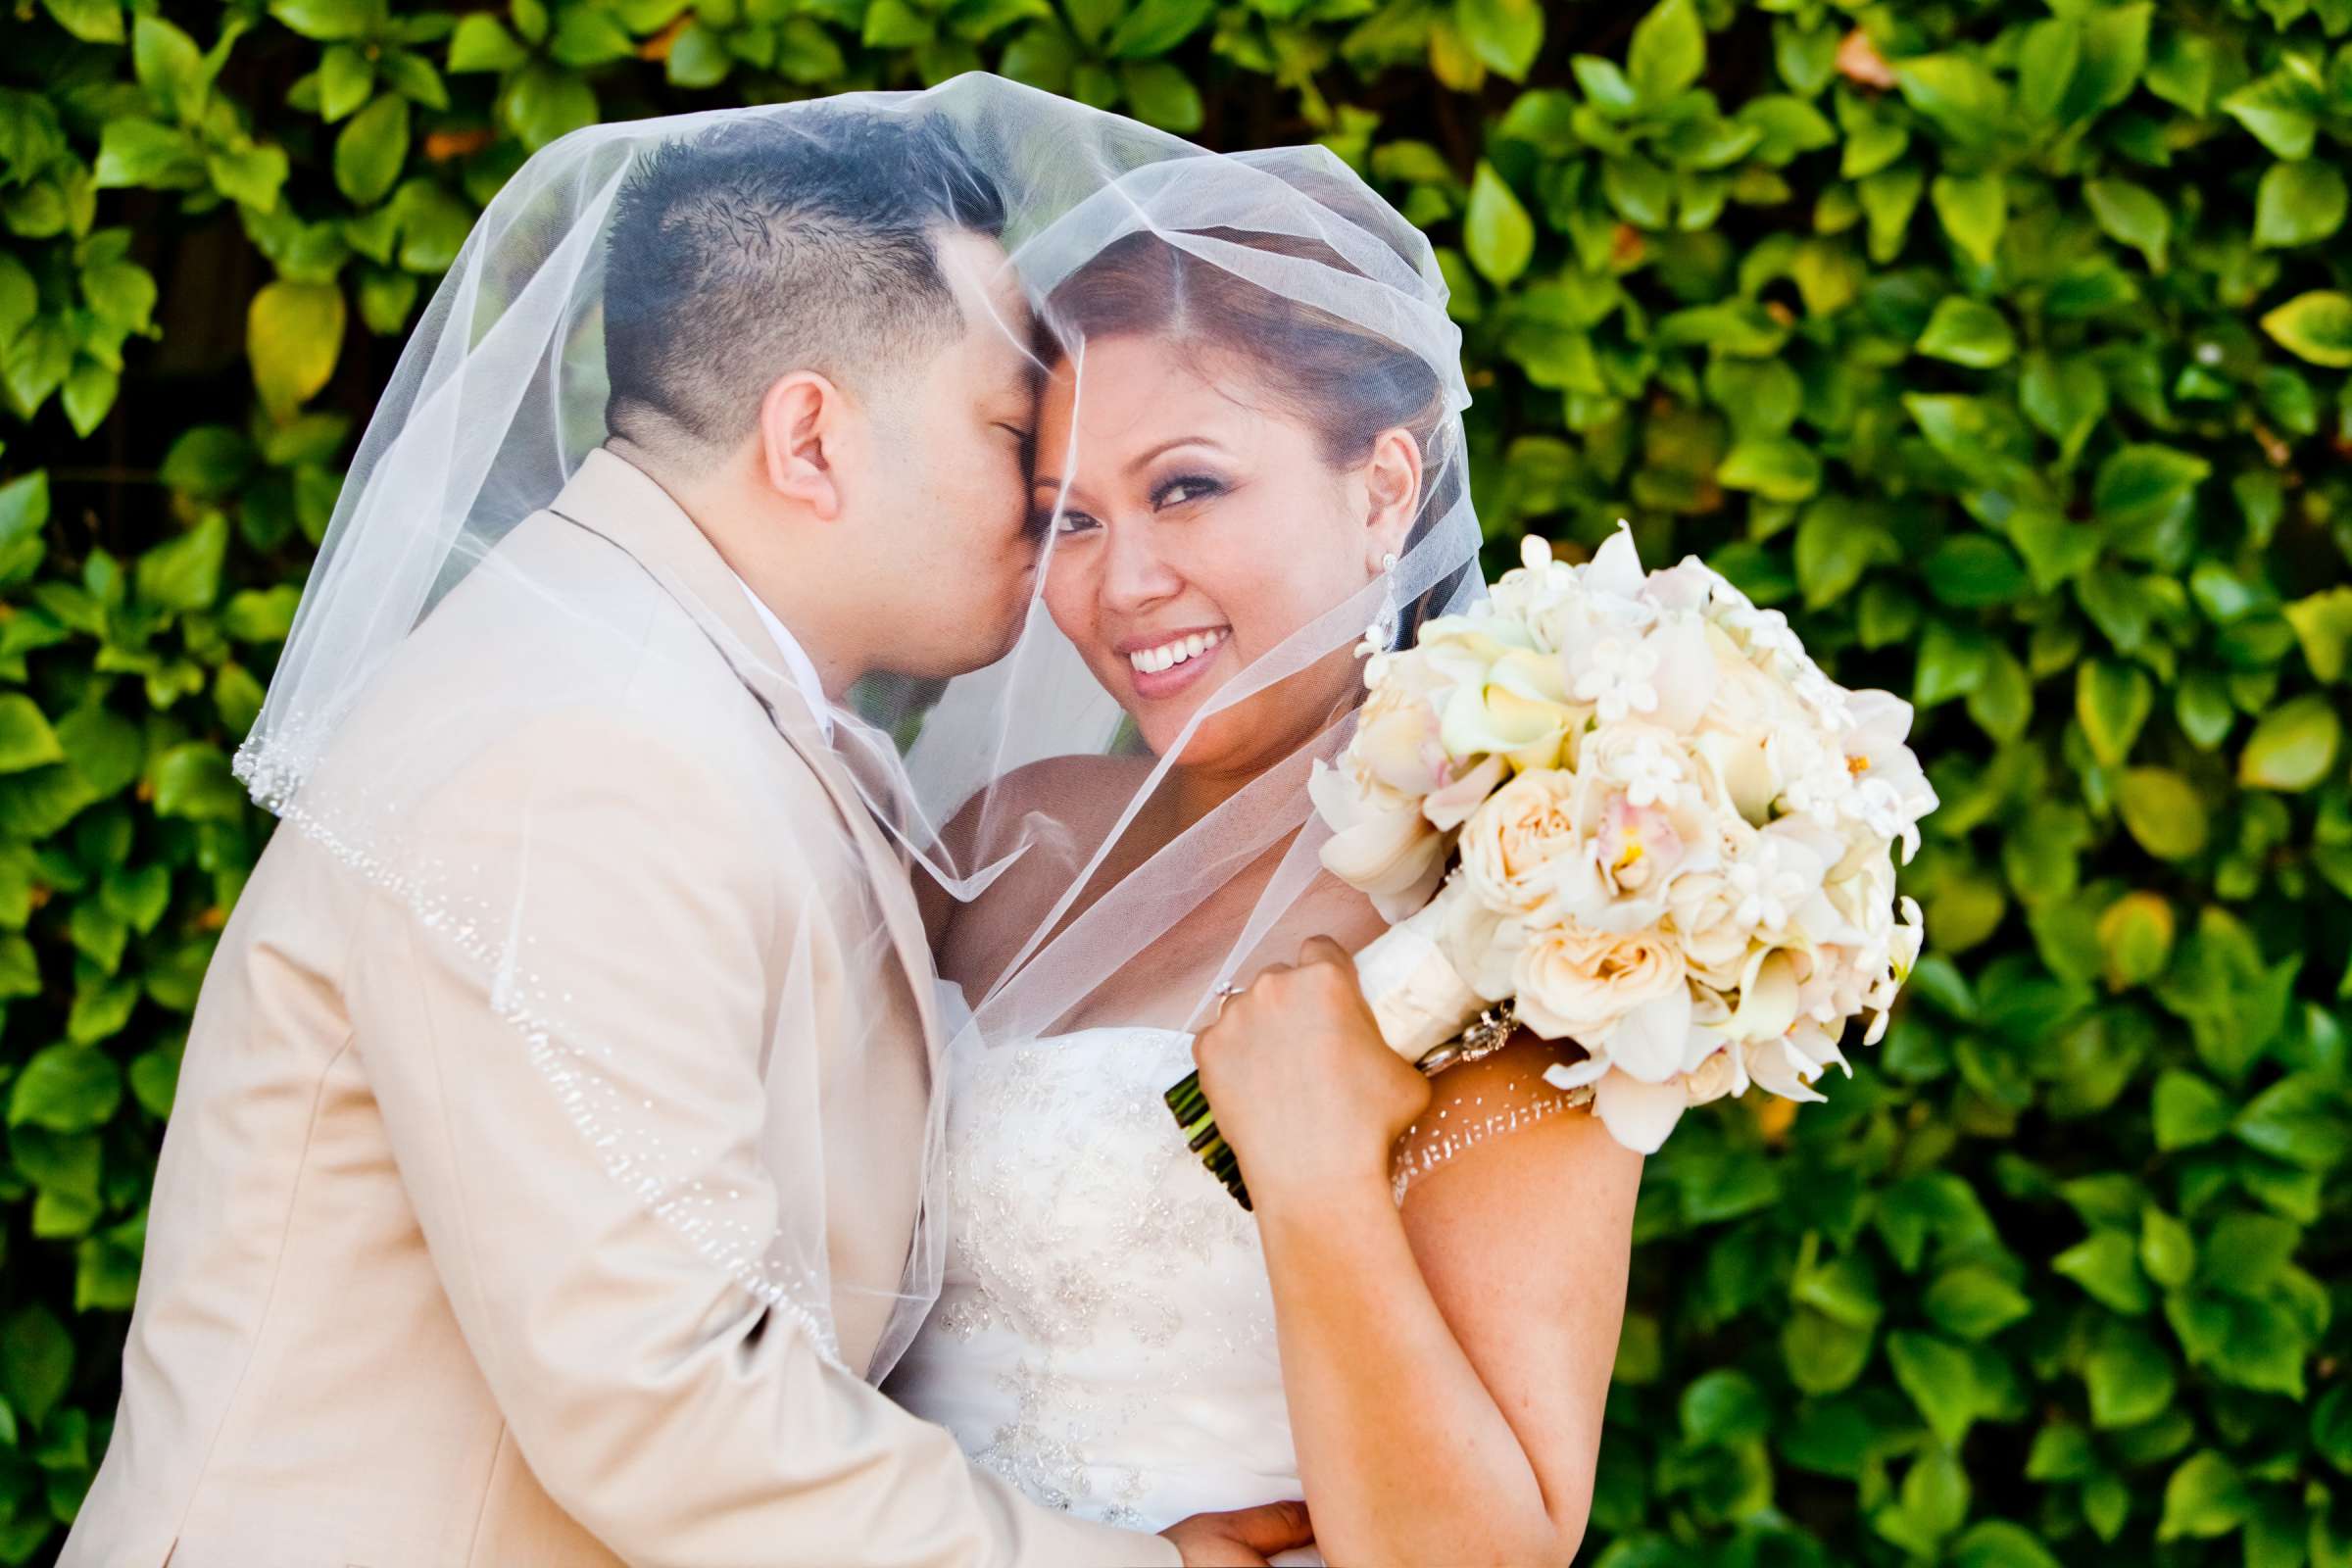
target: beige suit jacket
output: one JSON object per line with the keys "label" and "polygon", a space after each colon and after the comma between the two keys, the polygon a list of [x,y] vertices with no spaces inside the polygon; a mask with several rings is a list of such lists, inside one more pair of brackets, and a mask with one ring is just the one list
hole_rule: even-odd
{"label": "beige suit jacket", "polygon": [[[609,1175],[475,970],[426,935],[413,907],[354,867],[348,846],[296,820],[277,830],[225,929],[198,1004],[160,1162],[113,1441],[60,1561],[74,1568],[526,1568],[1174,1563],[1169,1544],[1042,1510],[966,1462],[949,1439],[827,1358],[792,1314],[769,1310]],[[478,570],[426,618],[344,728],[304,797],[399,760],[368,752],[530,662],[576,657],[595,695],[487,747],[421,802],[411,826],[451,859],[495,867],[512,856],[515,802],[528,802],[534,911],[564,911],[533,932],[529,973],[562,974],[568,1017],[589,1018],[660,1099],[664,1132],[714,1149],[709,1182],[759,1213],[808,1196],[777,1192],[757,1125],[777,1073],[803,1073],[824,1108],[822,1217],[841,1361],[865,1368],[909,1252],[933,1051],[929,962],[905,874],[787,680],[750,604],[694,523],[641,470],[599,451],[557,500],[499,545],[530,579],[597,605],[600,642],[551,649],[547,616],[520,612],[503,573]],[[891,952],[871,952],[876,900]]]}

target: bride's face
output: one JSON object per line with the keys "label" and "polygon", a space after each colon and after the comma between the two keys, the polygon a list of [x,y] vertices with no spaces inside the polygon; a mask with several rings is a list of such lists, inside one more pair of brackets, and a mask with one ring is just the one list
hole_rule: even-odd
{"label": "bride's face", "polygon": [[[1152,753],[1165,756],[1189,719],[1222,687],[1299,628],[1365,588],[1386,553],[1400,549],[1419,470],[1409,435],[1390,431],[1363,464],[1337,469],[1322,455],[1315,430],[1283,410],[1236,356],[1209,357],[1156,337],[1119,336],[1089,343],[1082,371],[1065,360],[1045,386],[1038,412],[1036,510],[1053,521],[1043,597],[1057,625],[1085,656],[1096,678],[1123,704]],[[1251,771],[1287,754],[1328,722],[1359,686],[1352,635],[1334,635],[1329,649],[1306,669],[1211,714],[1183,751],[1183,765]]]}

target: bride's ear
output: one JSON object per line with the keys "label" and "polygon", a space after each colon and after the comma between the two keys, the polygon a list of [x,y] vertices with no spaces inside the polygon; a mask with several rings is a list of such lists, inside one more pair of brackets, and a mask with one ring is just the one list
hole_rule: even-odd
{"label": "bride's ear", "polygon": [[1402,554],[1418,514],[1423,464],[1419,443],[1409,430],[1399,427],[1387,430],[1377,437],[1363,472],[1369,506],[1367,519],[1367,558],[1376,571],[1383,557]]}
{"label": "bride's ear", "polygon": [[844,437],[845,396],[826,376],[805,370],[787,375],[770,385],[760,406],[759,431],[763,472],[769,486],[782,497],[802,505],[821,520],[832,520],[840,512],[842,500],[838,484],[837,450]]}

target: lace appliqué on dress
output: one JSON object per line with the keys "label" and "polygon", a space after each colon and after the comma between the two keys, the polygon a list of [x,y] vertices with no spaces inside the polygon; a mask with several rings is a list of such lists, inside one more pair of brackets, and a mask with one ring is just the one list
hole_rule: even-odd
{"label": "lace appliqu\u00e9 on dress", "polygon": [[[1096,1051],[1065,1042],[990,1049],[962,1084],[948,1167],[956,1263],[972,1285],[942,1303],[934,1328],[965,1343],[984,1330],[1008,1329],[1023,1341],[1017,1361],[997,1375],[1013,1407],[971,1457],[1039,1502],[1113,1523],[1143,1524],[1132,1506],[1151,1484],[1145,1472],[1102,1461],[1150,1427],[1160,1400],[1196,1376],[1200,1350],[1176,1351],[1180,1333],[1215,1335],[1227,1354],[1270,1353],[1270,1311],[1189,1322],[1186,1311],[1217,1262],[1257,1282],[1263,1279],[1253,1224],[1200,1170],[1181,1142],[1168,1138],[1158,1089],[1190,1063],[1183,1038],[1139,1030],[1122,1040],[1106,1031],[1092,1038]],[[1067,1363],[1105,1343],[1121,1343],[1134,1377],[1121,1385],[1068,1374]]]}

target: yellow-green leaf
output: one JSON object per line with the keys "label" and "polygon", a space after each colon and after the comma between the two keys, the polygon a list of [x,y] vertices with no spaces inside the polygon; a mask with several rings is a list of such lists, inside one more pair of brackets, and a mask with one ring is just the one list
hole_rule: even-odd
{"label": "yellow-green leaf", "polygon": [[2304,361],[2334,368],[2352,367],[2352,297],[2335,290],[2315,290],[2300,295],[2261,317],[2260,324],[2270,336]]}
{"label": "yellow-green leaf", "polygon": [[302,404],[322,389],[334,371],[345,327],[346,306],[340,288],[331,283],[293,282],[282,279],[265,286],[253,299],[247,316],[247,346],[257,389],[267,410],[279,420],[290,418]]}
{"label": "yellow-green leaf", "polygon": [[2257,724],[2240,757],[2239,781],[2249,787],[2287,792],[2307,791],[2326,779],[2335,760],[2341,740],[2341,719],[2328,698],[2310,693],[2267,712]]}

